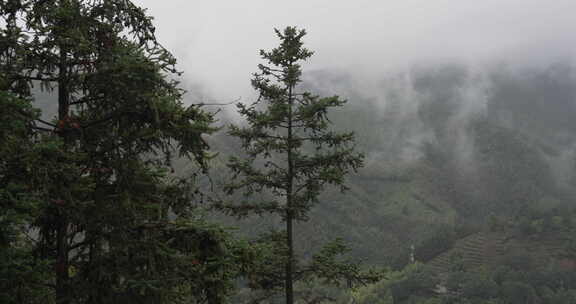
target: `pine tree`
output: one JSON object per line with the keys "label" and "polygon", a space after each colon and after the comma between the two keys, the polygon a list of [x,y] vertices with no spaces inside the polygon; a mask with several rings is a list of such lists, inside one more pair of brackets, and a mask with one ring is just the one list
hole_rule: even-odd
{"label": "pine tree", "polygon": [[[210,303],[222,303],[238,272],[240,243],[234,241],[220,228],[207,223],[197,216],[191,202],[198,199],[192,192],[193,180],[169,176],[173,154],[189,158],[197,164],[199,175],[205,171],[209,148],[201,136],[212,132],[213,115],[196,106],[183,107],[183,91],[177,87],[174,57],[156,41],[151,18],[143,10],[127,0],[7,0],[0,2],[0,83],[2,110],[12,109],[10,113],[2,113],[2,118],[13,116],[27,151],[18,150],[13,137],[2,135],[0,146],[8,144],[11,149],[2,148],[0,164],[0,196],[18,199],[12,202],[2,201],[3,205],[25,214],[3,225],[7,236],[18,236],[14,228],[32,228],[40,232],[26,245],[31,247],[29,259],[52,266],[38,275],[40,286],[53,288],[40,302],[61,304],[84,303],[176,303],[206,300]],[[57,117],[52,120],[43,119],[34,111],[29,110],[35,86],[47,92],[57,92]],[[9,240],[4,243],[8,249],[20,248],[17,241]],[[29,211],[17,206],[24,202],[32,204]],[[8,107],[19,99],[23,105]],[[10,295],[14,290],[2,290]],[[11,286],[0,283],[3,289]]]}
{"label": "pine tree", "polygon": [[0,303],[42,303],[51,292],[44,284],[48,278],[49,263],[33,258],[33,247],[25,240],[23,232],[38,213],[38,202],[28,186],[30,168],[37,164],[28,161],[28,166],[23,166],[23,159],[33,159],[35,146],[32,139],[33,135],[31,128],[33,121],[38,115],[27,100],[17,97],[3,90],[0,94]]}
{"label": "pine tree", "polygon": [[[346,279],[359,280],[376,277],[375,272],[363,277],[356,265],[336,262],[337,256],[346,250],[340,242],[328,245],[306,269],[297,269],[294,247],[294,227],[296,222],[308,220],[308,213],[319,200],[319,196],[326,186],[333,185],[345,190],[344,177],[362,165],[363,156],[354,150],[354,133],[340,133],[330,130],[329,111],[344,105],[345,101],[336,96],[322,97],[298,90],[302,74],[301,63],[311,57],[313,53],[303,47],[304,30],[288,27],[283,31],[275,30],[281,45],[269,51],[260,51],[261,56],[269,65],[261,64],[251,83],[260,95],[258,101],[250,105],[239,104],[239,112],[247,121],[247,126],[231,126],[229,134],[240,139],[247,158],[231,157],[229,167],[234,174],[233,182],[227,185],[228,192],[242,191],[247,199],[240,204],[221,204],[223,209],[240,216],[255,213],[270,213],[279,215],[285,223],[286,231],[268,235],[267,240],[273,242],[277,252],[274,262],[283,264],[284,269],[259,269],[262,281],[261,288],[268,289],[278,284],[275,272],[282,272],[286,303],[294,303],[294,281],[304,278],[303,273],[311,273],[329,280]],[[264,200],[257,201],[254,194],[263,194]]]}

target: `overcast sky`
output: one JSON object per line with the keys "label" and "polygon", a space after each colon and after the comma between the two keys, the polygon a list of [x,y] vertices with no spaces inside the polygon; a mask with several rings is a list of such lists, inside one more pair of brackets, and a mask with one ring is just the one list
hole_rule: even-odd
{"label": "overcast sky", "polygon": [[307,47],[317,53],[310,60],[309,69],[333,68],[350,72],[367,71],[373,72],[414,63],[434,61],[454,61],[479,62],[502,57],[529,60],[536,58],[572,57],[576,49],[576,0],[341,0],[295,0],[291,1],[257,0],[223,0],[201,1],[179,0],[133,0],[136,4],[148,9],[148,14],[154,16],[159,40],[176,55],[187,79],[206,87],[208,93],[215,98],[225,100],[247,95],[251,91],[249,81],[259,61],[258,50],[273,48],[277,41],[272,29],[293,25],[304,28],[309,32],[306,39]]}

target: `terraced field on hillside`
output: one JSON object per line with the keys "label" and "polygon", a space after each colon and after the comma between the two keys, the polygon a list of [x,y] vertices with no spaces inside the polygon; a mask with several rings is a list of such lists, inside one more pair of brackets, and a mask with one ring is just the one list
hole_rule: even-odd
{"label": "terraced field on hillside", "polygon": [[472,271],[477,271],[485,267],[495,266],[505,260],[507,257],[524,255],[530,258],[531,263],[537,267],[544,267],[552,262],[567,258],[566,245],[569,240],[567,236],[559,233],[555,234],[542,235],[523,238],[512,237],[504,233],[486,232],[480,232],[468,236],[457,241],[452,249],[446,251],[440,254],[426,264],[436,273],[445,273],[459,270]]}

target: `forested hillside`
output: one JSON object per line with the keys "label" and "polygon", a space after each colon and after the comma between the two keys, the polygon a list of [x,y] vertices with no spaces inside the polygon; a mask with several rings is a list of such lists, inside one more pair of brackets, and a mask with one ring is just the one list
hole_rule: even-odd
{"label": "forested hillside", "polygon": [[[331,113],[336,126],[344,130],[353,130],[358,138],[358,148],[366,154],[366,166],[349,178],[350,192],[345,194],[334,191],[323,196],[322,202],[339,202],[320,204],[317,213],[322,215],[324,225],[304,228],[325,231],[321,235],[343,236],[352,243],[357,254],[377,263],[388,263],[406,253],[410,245],[423,244],[437,233],[461,237],[486,228],[493,223],[524,223],[544,216],[566,214],[573,206],[574,193],[573,188],[574,145],[576,137],[572,131],[575,125],[570,119],[576,112],[574,105],[574,69],[568,64],[557,63],[546,67],[473,70],[463,65],[446,65],[430,66],[383,77],[380,86],[370,91],[355,90],[355,79],[325,71],[307,74],[306,86],[329,94],[337,91],[348,100],[344,111]],[[220,133],[212,143],[224,152],[234,150],[235,141]]]}
{"label": "forested hillside", "polygon": [[[339,92],[349,100],[344,111],[331,113],[336,126],[344,130],[354,130],[358,137],[358,147],[366,155],[366,166],[348,179],[349,192],[343,194],[334,189],[324,195],[312,216],[323,219],[312,224],[302,223],[298,233],[307,241],[299,244],[302,254],[320,242],[339,237],[345,238],[351,248],[351,256],[373,265],[402,269],[408,265],[412,254],[417,262],[430,264],[435,273],[449,273],[459,267],[473,271],[494,269],[518,259],[526,267],[535,267],[541,271],[568,262],[573,254],[570,248],[576,215],[574,203],[574,121],[575,70],[570,64],[559,62],[542,67],[472,68],[462,65],[432,65],[401,73],[391,73],[383,77],[378,87],[367,90],[352,77],[327,71],[317,71],[306,75],[305,85],[311,89],[328,94]],[[253,235],[279,224],[274,220],[259,217],[240,221],[226,221]],[[213,144],[224,152],[234,151],[236,143],[221,133],[213,139]],[[216,176],[227,176],[215,167]],[[374,298],[361,303],[379,303]],[[492,298],[500,294],[495,290]],[[557,299],[568,297],[557,295]]]}
{"label": "forested hillside", "polygon": [[[435,259],[442,255],[452,258],[443,268],[432,271],[448,273],[459,267],[466,269],[483,266],[486,271],[516,262],[521,264],[522,270],[537,269],[533,276],[541,276],[538,271],[549,271],[551,275],[559,275],[573,257],[572,247],[575,220],[574,165],[575,70],[569,63],[559,62],[543,67],[521,67],[473,69],[457,65],[434,66],[418,69],[384,80],[381,89],[370,98],[363,92],[351,92],[350,110],[337,123],[357,131],[368,160],[366,168],[350,180],[354,188],[352,198],[342,199],[340,216],[345,218],[349,228],[338,230],[358,246],[353,246],[361,256],[380,262],[389,257],[388,266],[397,267],[409,262],[410,246],[415,245],[415,257],[418,262],[437,264]],[[558,288],[544,292],[536,282],[523,280],[523,284],[534,288],[534,296],[528,300],[507,298],[508,303],[571,303],[574,299],[567,294],[553,296]],[[480,233],[498,233],[489,241],[463,241]],[[326,231],[332,231],[345,220],[334,220],[336,215],[325,217],[334,225]],[[495,287],[489,299],[498,298],[500,294]],[[464,299],[453,296],[452,303],[463,303]],[[327,207],[320,212],[330,214],[335,210]],[[480,260],[492,260],[489,264],[476,264]],[[463,291],[472,302],[472,291]],[[337,82],[323,87],[337,87]],[[330,199],[341,199],[335,193]],[[345,82],[343,87],[354,88]]]}

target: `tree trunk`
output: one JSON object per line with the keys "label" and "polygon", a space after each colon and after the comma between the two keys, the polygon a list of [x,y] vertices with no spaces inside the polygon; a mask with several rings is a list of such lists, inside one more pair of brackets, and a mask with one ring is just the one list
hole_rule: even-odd
{"label": "tree trunk", "polygon": [[[57,304],[67,304],[71,303],[69,280],[69,257],[68,230],[68,221],[65,214],[59,209],[63,207],[58,207],[58,221],[56,224],[56,258],[57,262],[56,273],[56,298]],[[60,46],[60,54],[58,88],[58,120],[65,121],[68,117],[69,113],[70,101],[68,86],[68,74],[67,51],[65,46]],[[60,136],[63,136],[65,150],[69,148],[69,144],[66,132],[60,132]],[[66,185],[63,185],[62,190],[66,192]]]}
{"label": "tree trunk", "polygon": [[294,262],[293,237],[293,222],[294,218],[293,209],[293,188],[294,172],[292,156],[292,136],[293,138],[292,129],[292,117],[293,95],[292,97],[293,86],[289,86],[288,91],[288,100],[289,106],[288,111],[287,150],[288,172],[288,183],[286,201],[286,228],[287,238],[286,238],[288,250],[288,260],[286,266],[286,304],[293,304],[294,302],[293,282]]}

